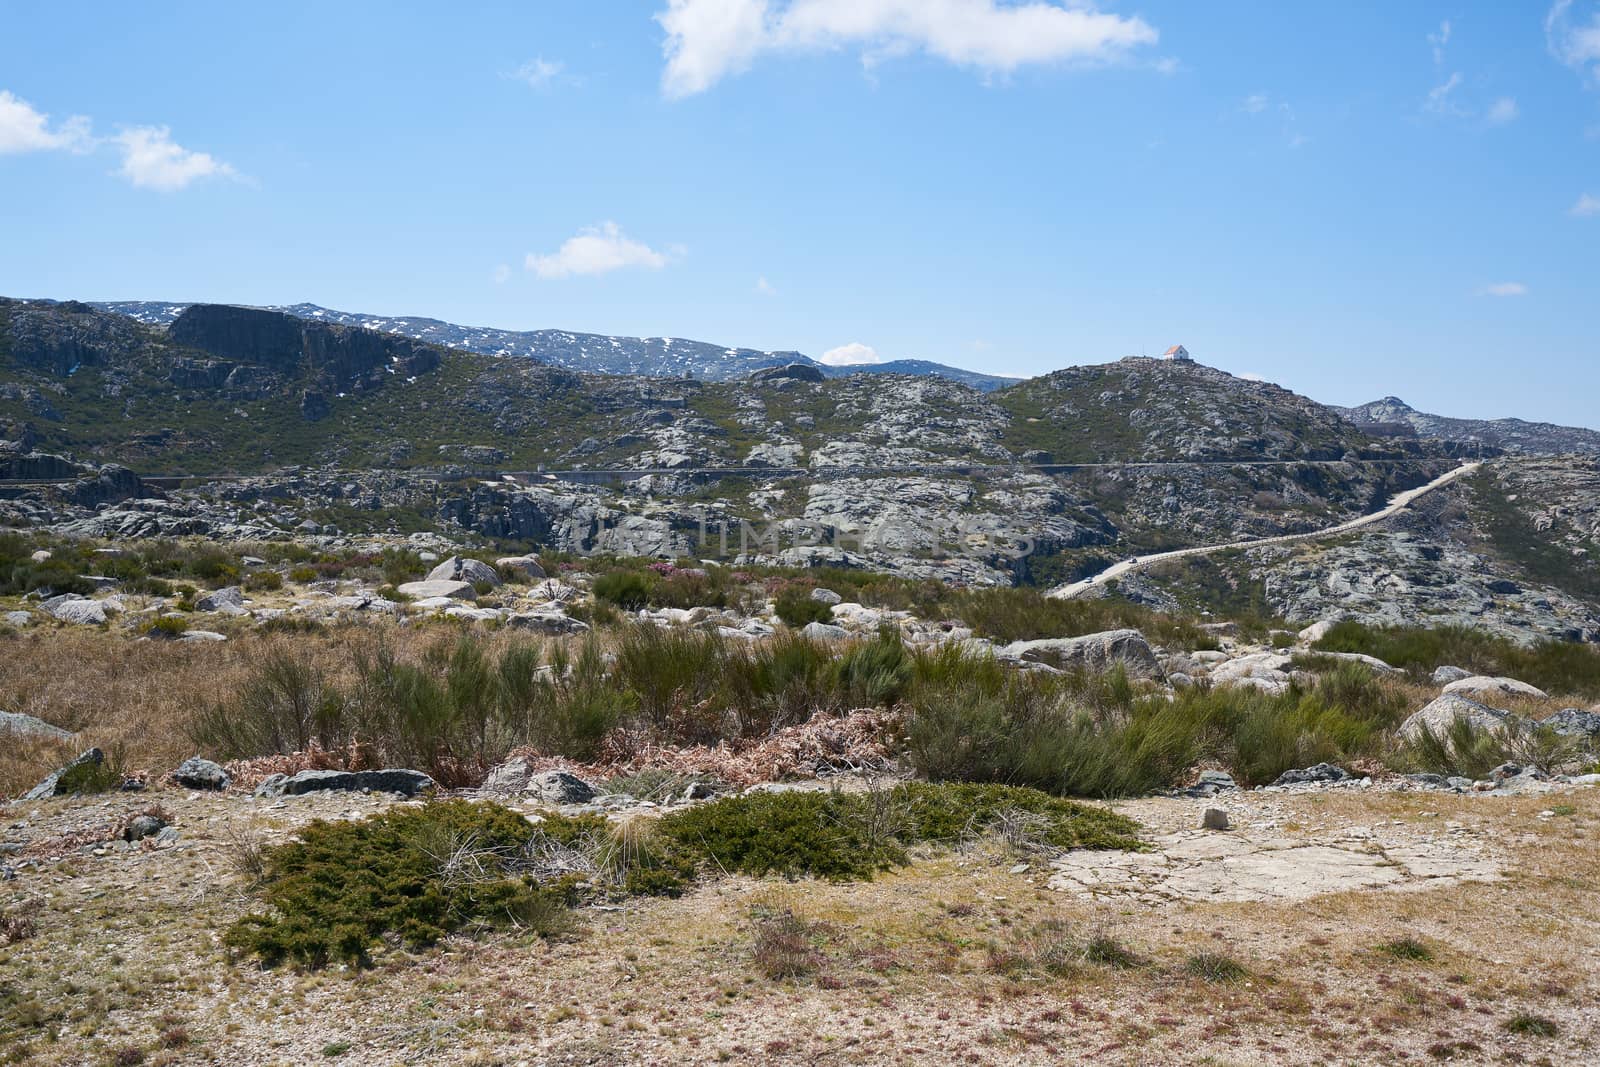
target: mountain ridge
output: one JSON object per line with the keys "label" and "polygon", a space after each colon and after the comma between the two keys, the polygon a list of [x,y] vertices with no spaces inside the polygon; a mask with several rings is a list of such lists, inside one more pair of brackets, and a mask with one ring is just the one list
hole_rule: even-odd
{"label": "mountain ridge", "polygon": [[[424,316],[384,316],[340,311],[304,302],[263,308],[308,320],[369,329],[484,355],[524,358],[567,369],[595,373],[673,378],[692,377],[715,381],[737,380],[763,368],[798,363],[815,367],[831,379],[858,373],[902,373],[936,375],[989,392],[1020,380],[922,360],[908,359],[875,364],[826,365],[797,351],[748,349],[674,337],[636,337],[551,329],[522,331],[466,326]],[[167,327],[190,303],[159,301],[101,301],[90,306],[127,316],[148,326]]]}
{"label": "mountain ridge", "polygon": [[1443,416],[1419,411],[1396,396],[1386,396],[1378,400],[1351,407],[1331,406],[1352,423],[1381,436],[1414,436],[1487,446],[1508,451],[1547,454],[1574,452],[1600,452],[1600,431],[1516,418],[1472,419]]}

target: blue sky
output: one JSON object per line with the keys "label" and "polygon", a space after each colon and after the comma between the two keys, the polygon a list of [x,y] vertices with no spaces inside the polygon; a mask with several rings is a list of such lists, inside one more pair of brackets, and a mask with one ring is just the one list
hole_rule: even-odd
{"label": "blue sky", "polygon": [[1300,4],[1155,0],[1068,4],[1034,0],[579,0],[474,5],[466,15],[423,3],[69,5],[10,2],[0,55],[0,294],[23,296],[322,304],[351,311],[427,315],[469,324],[688,337],[743,346],[934,360],[1021,375],[1185,344],[1201,362],[1266,377],[1326,402],[1355,403],[1391,392],[1428,411],[1600,423],[1600,2],[1593,0]]}

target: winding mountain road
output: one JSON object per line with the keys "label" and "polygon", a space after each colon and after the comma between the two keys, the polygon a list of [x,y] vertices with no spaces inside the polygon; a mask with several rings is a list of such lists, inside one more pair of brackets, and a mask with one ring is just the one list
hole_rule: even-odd
{"label": "winding mountain road", "polygon": [[1380,522],[1394,515],[1428,494],[1474,472],[1483,465],[1479,462],[1468,462],[1426,484],[1395,495],[1385,508],[1343,523],[1313,531],[1175,550],[1134,557],[1114,564],[1090,578],[1057,587],[1045,595],[1058,599],[1069,599],[1107,581],[1161,562],[1235,549],[1249,548],[1336,536]]}

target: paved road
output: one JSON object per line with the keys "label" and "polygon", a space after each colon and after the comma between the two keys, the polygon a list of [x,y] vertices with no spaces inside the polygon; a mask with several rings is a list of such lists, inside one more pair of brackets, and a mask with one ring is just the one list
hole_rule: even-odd
{"label": "paved road", "polygon": [[1470,461],[1422,486],[1397,494],[1382,510],[1333,526],[1314,531],[1176,550],[1140,556],[1114,564],[1092,577],[1052,589],[1046,596],[1061,599],[1072,598],[1099,584],[1160,562],[1234,549],[1255,547],[1336,536],[1380,522],[1394,515],[1427,494],[1479,469],[1482,463]]}

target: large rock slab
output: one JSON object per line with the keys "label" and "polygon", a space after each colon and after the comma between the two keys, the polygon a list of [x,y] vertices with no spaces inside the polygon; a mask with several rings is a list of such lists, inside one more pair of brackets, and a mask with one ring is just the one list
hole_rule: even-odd
{"label": "large rock slab", "polygon": [[498,588],[503,582],[497,571],[487,564],[475,559],[451,556],[437,565],[427,576],[427,581],[456,581],[476,585],[482,583]]}
{"label": "large rock slab", "polygon": [[1521,696],[1537,698],[1545,698],[1549,695],[1530,684],[1506,677],[1470,676],[1452,681],[1444,686],[1443,692],[1471,695],[1503,696]]}
{"label": "large rock slab", "polygon": [[103,605],[98,602],[84,598],[67,598],[45,602],[45,610],[57,620],[66,623],[80,625],[104,625],[108,617]]}
{"label": "large rock slab", "polygon": [[1120,664],[1130,677],[1161,680],[1163,673],[1155,653],[1142,633],[1133,629],[1122,629],[1069,638],[1052,638],[1014,642],[1003,647],[998,653],[1001,658],[1039,663],[1065,670],[1079,669],[1101,674]]}
{"label": "large rock slab", "polygon": [[446,579],[436,580],[429,580],[405,583],[398,587],[399,593],[416,601],[428,600],[438,598],[466,600],[476,600],[476,592],[472,584],[464,581]]}
{"label": "large rock slab", "polygon": [[1479,703],[1457,693],[1445,693],[1407,718],[1398,729],[1397,734],[1404,741],[1416,741],[1426,728],[1435,738],[1444,738],[1452,724],[1459,718],[1465,719],[1477,728],[1497,730],[1518,728],[1522,720],[1508,712]]}
{"label": "large rock slab", "polygon": [[321,791],[363,791],[388,792],[411,796],[435,787],[434,781],[424,773],[407,769],[386,769],[365,771],[305,770],[291,776],[275,775],[262,782],[255,794],[259,796],[292,796]]}
{"label": "large rock slab", "polygon": [[17,736],[65,740],[72,738],[73,733],[27,714],[0,711],[0,734],[8,734]]}
{"label": "large rock slab", "polygon": [[590,628],[589,624],[560,612],[542,611],[516,613],[506,619],[508,625],[514,628],[545,635],[556,635],[577,634],[587,632]]}
{"label": "large rock slab", "polygon": [[535,581],[544,579],[547,575],[537,557],[529,556],[513,556],[496,559],[496,567],[519,574],[527,581]]}

